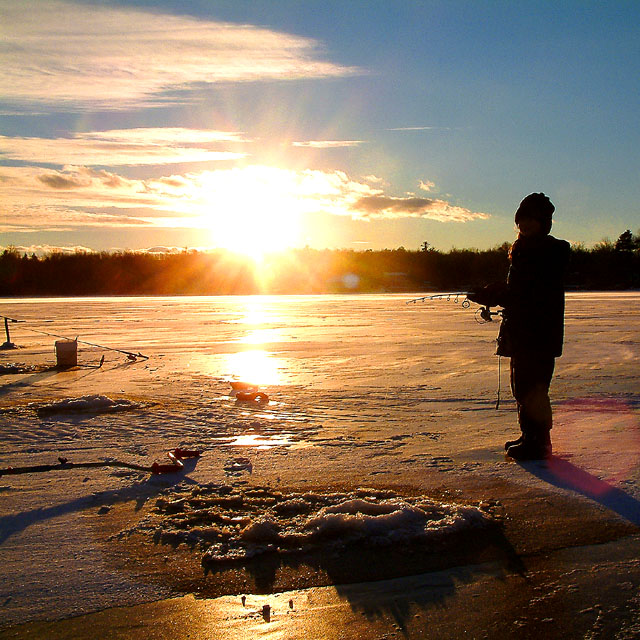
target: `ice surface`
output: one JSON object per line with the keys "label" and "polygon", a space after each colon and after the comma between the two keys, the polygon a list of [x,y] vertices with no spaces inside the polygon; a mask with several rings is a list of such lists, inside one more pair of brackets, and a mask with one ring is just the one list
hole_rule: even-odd
{"label": "ice surface", "polygon": [[[558,472],[532,473],[504,459],[503,442],[517,433],[514,406],[508,394],[508,367],[502,366],[503,406],[494,410],[499,367],[494,352],[497,323],[476,325],[472,310],[442,301],[406,306],[407,295],[172,298],[18,299],[0,301],[3,314],[27,321],[12,328],[12,339],[20,348],[0,355],[0,467],[55,463],[60,454],[75,462],[115,458],[146,465],[177,446],[204,452],[179,478],[147,478],[138,473],[74,471],[2,478],[0,507],[1,595],[5,624],[138,602],[164,595],[167,591],[120,574],[105,563],[99,531],[91,517],[109,519],[115,510],[98,516],[100,507],[136,501],[153,503],[168,484],[186,482],[185,492],[214,483],[217,488],[241,482],[298,488],[286,501],[253,494],[256,512],[224,516],[219,522],[169,521],[146,533],[202,543],[201,553],[225,539],[234,542],[239,558],[248,551],[239,532],[255,533],[254,548],[287,542],[297,549],[333,530],[341,543],[360,535],[372,540],[469,525],[473,514],[457,503],[444,513],[414,492],[412,502],[399,495],[360,496],[341,493],[327,502],[329,493],[301,488],[339,483],[343,486],[398,486],[436,475],[444,481],[462,474],[513,482],[592,500],[624,518],[640,498],[640,445],[638,363],[640,359],[640,293],[572,293],[567,296],[566,343],[552,385],[555,424],[552,434]],[[79,344],[79,368],[57,372],[52,338],[28,331],[32,327],[150,356],[132,363],[123,354]],[[270,403],[263,407],[237,402],[229,394],[231,380],[251,382],[270,395]],[[184,506],[175,496],[174,516],[185,515]],[[51,414],[33,409],[55,407]],[[71,411],[77,401],[84,410]]]}

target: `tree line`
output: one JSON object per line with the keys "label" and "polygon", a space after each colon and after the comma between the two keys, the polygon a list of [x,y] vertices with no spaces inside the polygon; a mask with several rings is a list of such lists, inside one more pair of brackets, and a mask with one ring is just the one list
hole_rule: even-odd
{"label": "tree line", "polygon": [[[177,295],[300,294],[379,292],[455,291],[505,279],[509,267],[508,253],[510,244],[506,243],[488,250],[454,249],[444,252],[433,249],[426,241],[419,252],[402,248],[364,251],[338,250],[293,249],[266,257],[260,262],[226,251],[203,252],[188,250],[175,254],[154,254],[141,252],[53,253],[43,256],[23,254],[9,247],[0,254],[0,296]],[[591,248],[572,246],[566,286],[571,289],[619,289],[640,288],[640,236],[626,230],[616,242],[604,241]]]}

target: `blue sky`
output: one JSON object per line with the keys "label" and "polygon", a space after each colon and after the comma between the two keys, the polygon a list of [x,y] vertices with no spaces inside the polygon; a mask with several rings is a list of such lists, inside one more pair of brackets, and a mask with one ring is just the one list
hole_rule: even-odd
{"label": "blue sky", "polygon": [[545,191],[557,206],[554,234],[586,245],[640,226],[639,40],[640,4],[633,2],[369,2],[209,1],[141,2],[0,0],[0,195],[4,204],[0,225],[0,246],[35,248],[143,249],[153,247],[225,247],[250,253],[289,246],[416,249],[425,240],[437,248],[491,246],[513,239],[513,212],[521,198],[532,191]]}

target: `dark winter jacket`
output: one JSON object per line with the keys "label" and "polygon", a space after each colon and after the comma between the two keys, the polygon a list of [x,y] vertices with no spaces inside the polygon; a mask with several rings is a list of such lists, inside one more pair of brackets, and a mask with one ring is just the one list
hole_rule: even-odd
{"label": "dark winter jacket", "polygon": [[543,357],[559,357],[562,353],[564,329],[564,274],[569,258],[570,246],[568,242],[546,235],[529,237],[519,237],[512,246],[510,254],[511,265],[509,271],[506,286],[492,286],[485,288],[485,294],[475,298],[482,304],[498,305],[504,308],[503,319],[499,333],[497,354],[505,356],[539,355]]}

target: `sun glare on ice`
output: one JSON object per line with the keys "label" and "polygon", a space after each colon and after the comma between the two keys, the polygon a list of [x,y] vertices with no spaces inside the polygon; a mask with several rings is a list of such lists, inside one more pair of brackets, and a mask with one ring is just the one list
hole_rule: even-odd
{"label": "sun glare on ice", "polygon": [[278,385],[282,384],[282,370],[284,366],[282,359],[276,357],[271,353],[265,350],[259,349],[252,349],[230,354],[226,356],[228,372],[232,378],[242,381],[257,385]]}

